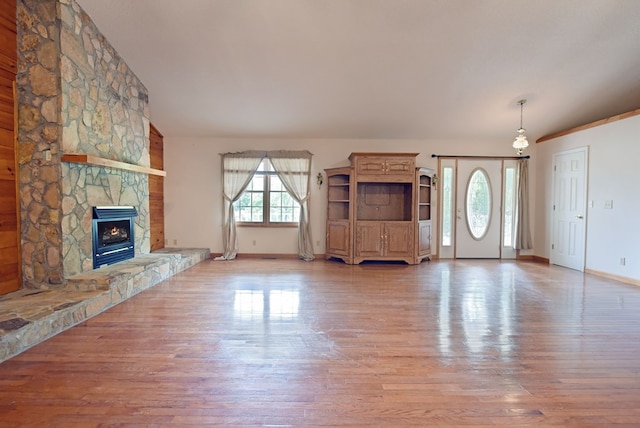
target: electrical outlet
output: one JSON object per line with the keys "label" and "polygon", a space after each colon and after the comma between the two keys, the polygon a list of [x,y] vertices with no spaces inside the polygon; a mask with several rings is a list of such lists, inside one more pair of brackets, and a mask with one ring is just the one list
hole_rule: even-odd
{"label": "electrical outlet", "polygon": [[626,264],[626,259],[627,258],[624,257],[620,258],[620,264],[621,266],[625,266]]}
{"label": "electrical outlet", "polygon": [[256,246],[256,240],[253,240],[252,243],[253,246]]}
{"label": "electrical outlet", "polygon": [[604,203],[604,208],[607,209],[612,209],[613,207],[613,200],[606,200]]}

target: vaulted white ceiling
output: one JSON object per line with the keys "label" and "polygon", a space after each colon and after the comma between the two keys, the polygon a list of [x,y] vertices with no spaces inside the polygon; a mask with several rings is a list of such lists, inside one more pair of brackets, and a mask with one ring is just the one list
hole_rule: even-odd
{"label": "vaulted white ceiling", "polygon": [[78,0],[105,36],[148,88],[152,121],[165,136],[347,138],[398,138],[493,139],[512,141],[520,120],[518,100],[525,97],[524,122],[529,140],[640,107],[640,0],[133,0]]}

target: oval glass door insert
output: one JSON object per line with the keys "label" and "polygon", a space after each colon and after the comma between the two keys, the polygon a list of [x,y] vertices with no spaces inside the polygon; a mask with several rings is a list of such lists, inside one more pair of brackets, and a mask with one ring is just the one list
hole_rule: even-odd
{"label": "oval glass door insert", "polygon": [[482,239],[488,231],[491,215],[491,188],[488,175],[483,169],[479,168],[474,170],[470,177],[467,187],[466,196],[466,216],[467,226],[472,237],[476,240]]}

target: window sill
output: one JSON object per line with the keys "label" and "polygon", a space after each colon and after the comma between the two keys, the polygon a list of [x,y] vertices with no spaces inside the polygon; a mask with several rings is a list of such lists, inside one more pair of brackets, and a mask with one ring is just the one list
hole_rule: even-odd
{"label": "window sill", "polygon": [[267,224],[263,223],[257,223],[237,222],[236,225],[238,227],[249,227],[272,228],[296,228],[298,227],[298,223],[271,223]]}

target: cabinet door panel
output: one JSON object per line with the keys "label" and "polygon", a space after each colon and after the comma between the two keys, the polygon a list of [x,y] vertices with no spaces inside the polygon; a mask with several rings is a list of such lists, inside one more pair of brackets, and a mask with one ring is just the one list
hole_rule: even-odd
{"label": "cabinet door panel", "polygon": [[362,174],[366,175],[375,174],[385,174],[386,167],[385,158],[373,157],[368,157],[366,158],[358,158],[356,162],[356,174]]}
{"label": "cabinet door panel", "polygon": [[406,174],[413,176],[415,168],[415,157],[400,157],[358,157],[356,160],[356,173],[364,175],[374,175],[378,174],[387,175],[402,175]]}
{"label": "cabinet door panel", "polygon": [[413,245],[414,245],[412,229],[412,223],[403,223],[399,224],[389,223],[385,223],[384,226],[385,243],[384,254],[387,257],[403,257],[401,258],[411,257],[413,253]]}
{"label": "cabinet door panel", "polygon": [[395,159],[391,158],[386,161],[386,172],[389,174],[408,174],[413,175],[415,168],[415,161],[413,158],[409,159]]}
{"label": "cabinet door panel", "polygon": [[358,257],[378,257],[382,255],[382,234],[381,223],[377,222],[358,222],[356,225],[356,246],[355,255]]}
{"label": "cabinet door panel", "polygon": [[420,222],[419,225],[418,255],[421,256],[430,255],[431,249],[431,222]]}
{"label": "cabinet door panel", "polygon": [[349,224],[348,220],[343,222],[330,222],[327,226],[327,253],[331,254],[349,256],[350,254],[350,249]]}

